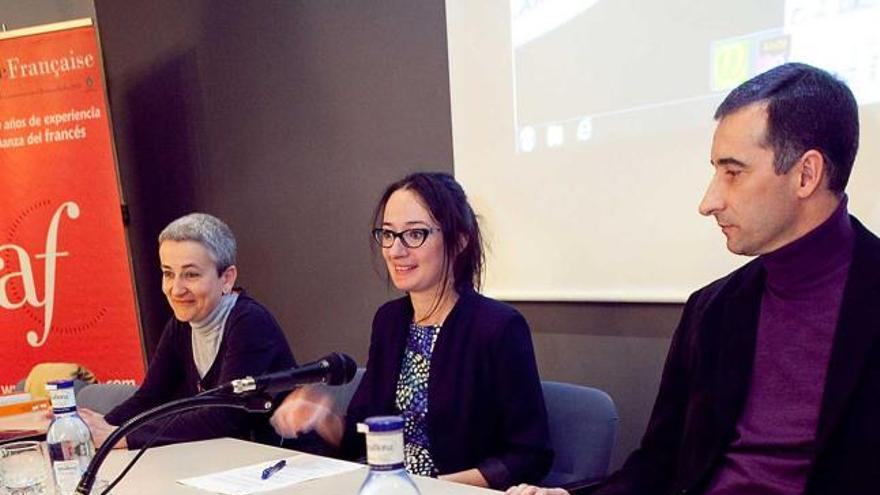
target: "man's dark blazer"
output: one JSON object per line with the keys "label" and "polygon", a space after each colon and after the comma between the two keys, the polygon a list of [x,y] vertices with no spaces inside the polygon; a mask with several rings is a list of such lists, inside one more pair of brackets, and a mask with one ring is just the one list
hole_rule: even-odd
{"label": "man's dark blazer", "polygon": [[[737,422],[746,401],[755,353],[757,326],[766,272],[758,258],[729,275],[696,292],[689,298],[671,344],[653,411],[641,445],[597,493],[602,495],[621,494],[671,494],[702,493],[715,474],[726,449],[733,439]],[[880,240],[851,216],[856,235],[853,257],[845,287],[831,353],[814,446],[814,459],[806,484],[805,494],[880,494]]]}

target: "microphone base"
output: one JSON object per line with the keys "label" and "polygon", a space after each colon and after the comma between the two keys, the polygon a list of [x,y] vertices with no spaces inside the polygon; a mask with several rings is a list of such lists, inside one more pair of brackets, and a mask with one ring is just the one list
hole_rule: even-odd
{"label": "microphone base", "polygon": [[271,411],[273,406],[272,398],[268,395],[263,393],[246,394],[241,396],[224,394],[216,394],[219,390],[213,389],[192,397],[181,399],[167,403],[146,411],[128,420],[110,434],[103,444],[98,450],[83,475],[75,492],[78,495],[91,495],[93,486],[96,480],[98,471],[109,453],[121,438],[147,423],[189,410],[205,407],[221,407],[241,409],[251,413],[267,413]]}

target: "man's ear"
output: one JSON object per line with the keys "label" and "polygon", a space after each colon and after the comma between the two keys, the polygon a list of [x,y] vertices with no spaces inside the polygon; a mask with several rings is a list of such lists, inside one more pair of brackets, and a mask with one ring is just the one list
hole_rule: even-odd
{"label": "man's ear", "polygon": [[801,156],[798,163],[795,167],[799,177],[797,192],[799,198],[807,198],[816,192],[823,184],[827,179],[827,169],[828,165],[822,153],[814,149],[810,149]]}

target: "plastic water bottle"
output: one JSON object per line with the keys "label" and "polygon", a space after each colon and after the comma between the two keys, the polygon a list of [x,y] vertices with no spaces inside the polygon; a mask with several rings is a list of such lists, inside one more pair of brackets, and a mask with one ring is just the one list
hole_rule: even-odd
{"label": "plastic water bottle", "polygon": [[367,477],[359,490],[359,495],[420,495],[419,491],[407,472],[404,465],[404,449],[403,434],[404,420],[399,416],[380,416],[367,418],[364,423],[358,424],[358,432],[366,433],[367,459],[370,469]]}
{"label": "plastic water bottle", "polygon": [[73,495],[81,477],[94,456],[95,450],[90,430],[77,412],[75,394],[72,380],[60,380],[47,383],[46,388],[49,393],[55,419],[49,425],[46,437],[56,489],[59,495]]}

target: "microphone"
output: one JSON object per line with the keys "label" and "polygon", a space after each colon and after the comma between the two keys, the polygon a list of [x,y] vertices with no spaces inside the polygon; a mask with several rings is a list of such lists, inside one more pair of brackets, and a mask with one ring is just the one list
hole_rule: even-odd
{"label": "microphone", "polygon": [[270,395],[275,393],[288,391],[300,385],[315,383],[323,383],[329,385],[340,385],[350,382],[356,373],[357,364],[349,355],[334,352],[316,361],[291,369],[266,374],[255,377],[247,377],[231,381],[215,389],[219,392],[231,392],[235,395],[239,395],[254,391],[259,391]]}
{"label": "microphone", "polygon": [[[82,476],[76,489],[76,494],[87,494],[91,492],[99,468],[117,442],[127,434],[152,421],[178,414],[184,411],[207,407],[220,407],[241,409],[251,413],[271,413],[273,402],[269,395],[290,390],[299,385],[314,383],[324,383],[330,385],[340,385],[350,382],[356,373],[357,365],[351,357],[342,353],[333,353],[319,360],[299,367],[277,372],[234,380],[194,396],[172,401],[147,410],[130,419],[111,432],[103,444],[97,451]],[[137,455],[117,479],[121,479],[141,455]],[[140,452],[142,453],[152,443],[152,439]],[[110,486],[115,486],[116,480]]]}

